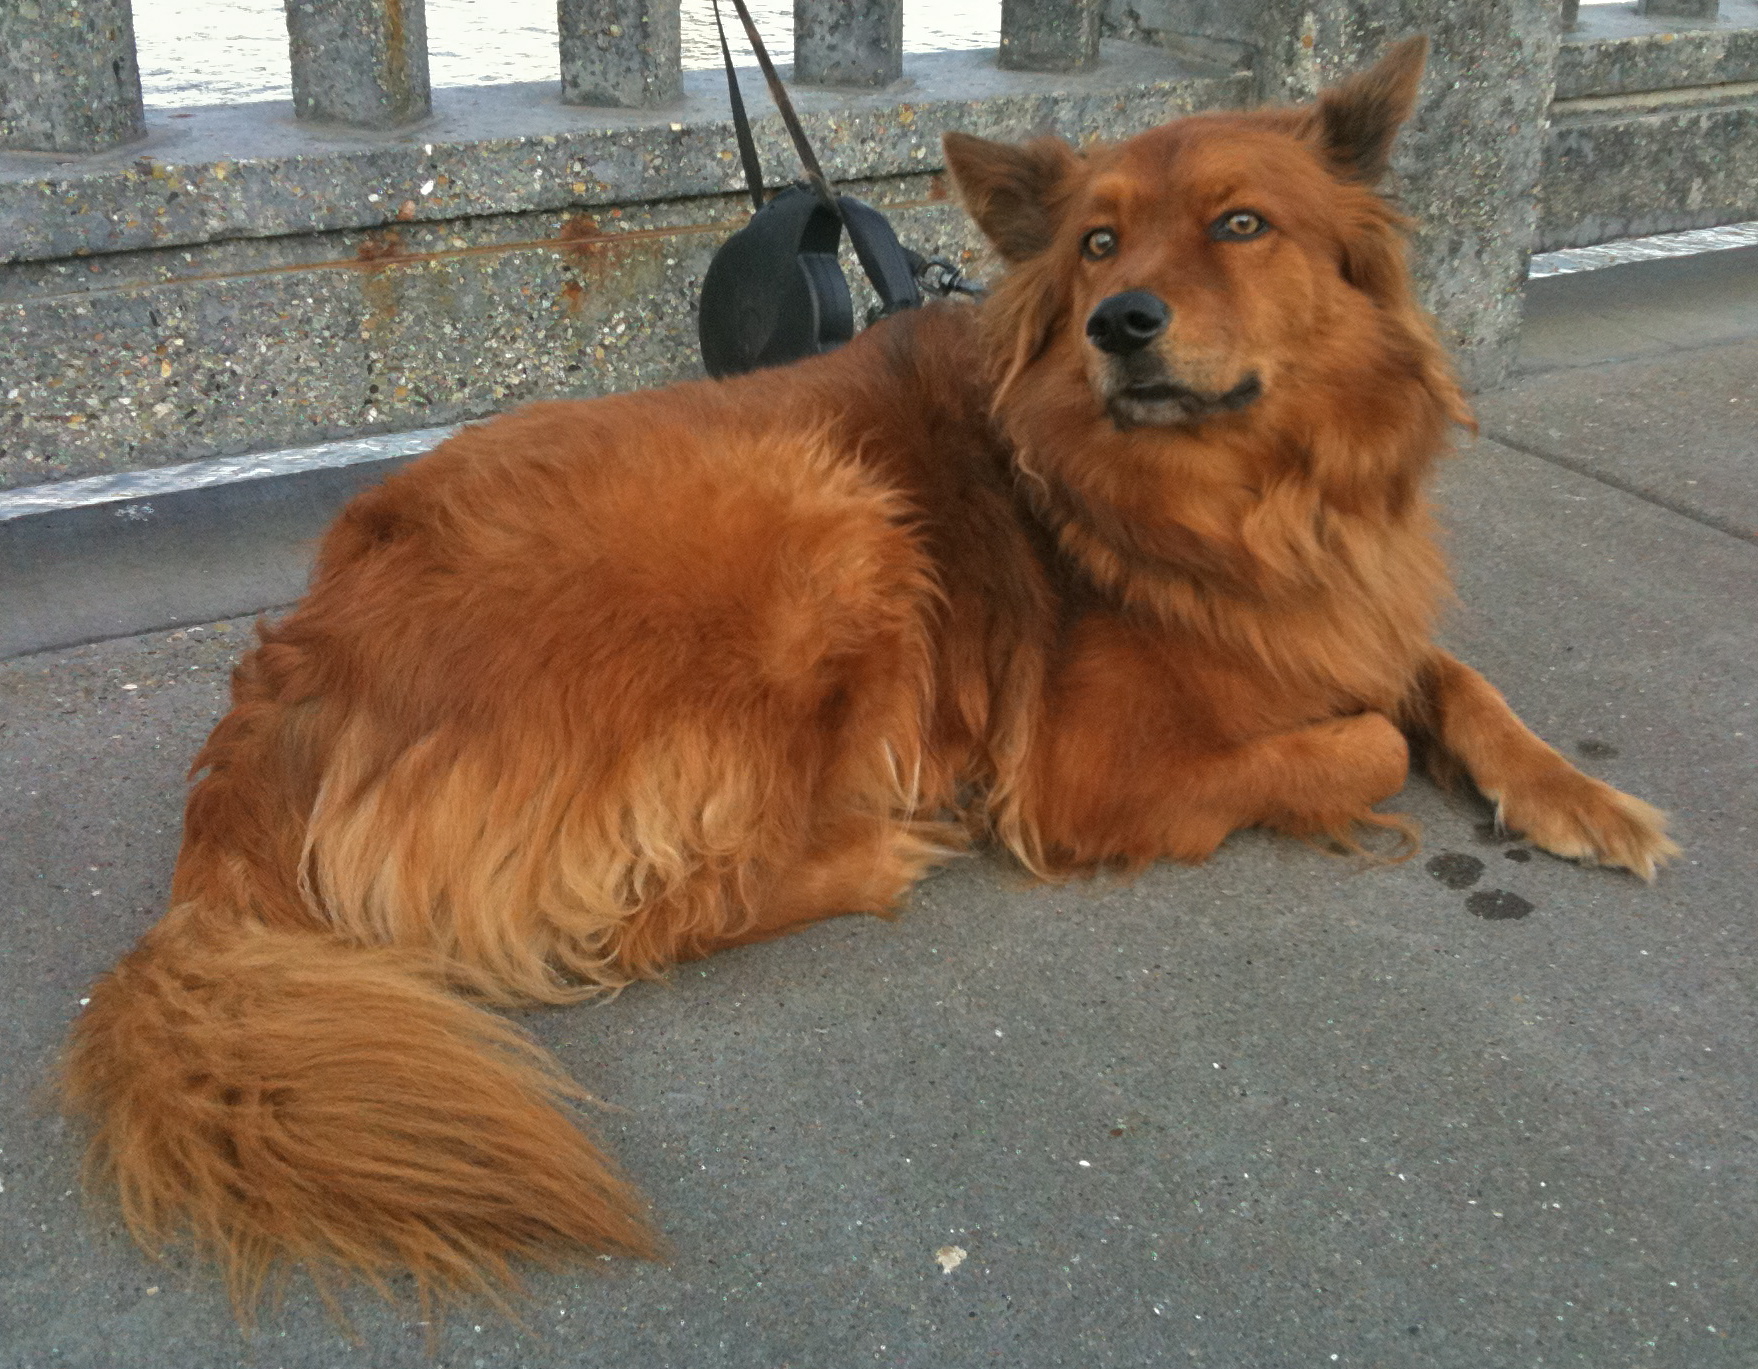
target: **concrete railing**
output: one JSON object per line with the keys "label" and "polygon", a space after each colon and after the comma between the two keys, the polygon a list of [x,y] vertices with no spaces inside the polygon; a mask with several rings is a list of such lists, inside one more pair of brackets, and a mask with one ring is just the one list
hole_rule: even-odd
{"label": "concrete railing", "polygon": [[[746,214],[721,75],[680,71],[678,0],[559,0],[559,83],[432,89],[421,0],[287,0],[293,101],[143,110],[128,0],[5,0],[0,6],[0,487],[445,424],[547,395],[588,395],[697,374],[693,303],[708,256]],[[1435,40],[1420,111],[1397,160],[1400,196],[1423,224],[1417,250],[1426,294],[1472,381],[1492,384],[1509,362],[1528,248],[1757,217],[1750,128],[1757,0],[1722,0],[1720,18],[1686,20],[1589,10],[1559,44],[1560,0],[1004,0],[997,48],[977,53],[903,54],[900,0],[794,0],[797,103],[829,174],[887,209],[910,245],[975,260],[981,247],[942,184],[938,135],[951,127],[1006,138],[1052,129],[1077,140],[1123,136],[1191,110],[1307,96],[1411,31]],[[793,154],[755,79],[746,82],[765,165],[778,183],[792,175]]]}
{"label": "concrete railing", "polygon": [[1643,0],[1639,3],[1584,7],[1560,44],[1543,179],[1542,212],[1536,250],[1584,246],[1631,236],[1723,225],[1758,218],[1758,0]]}
{"label": "concrete railing", "polygon": [[[130,0],[10,0],[0,15],[0,149],[96,154],[139,139],[146,130]],[[285,0],[293,105],[298,119],[371,129],[397,128],[432,115],[424,0]],[[561,100],[566,104],[637,109],[665,107],[682,96],[680,0],[557,0]],[[903,52],[902,0],[799,0],[795,7],[794,76],[808,85],[881,87],[901,77]],[[1102,0],[1003,0],[998,65],[1011,71],[1086,71],[1098,62]]]}

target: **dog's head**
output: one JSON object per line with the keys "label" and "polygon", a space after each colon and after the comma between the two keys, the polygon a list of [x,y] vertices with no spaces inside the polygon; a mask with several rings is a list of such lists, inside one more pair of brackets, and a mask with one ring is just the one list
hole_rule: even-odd
{"label": "dog's head", "polygon": [[1031,370],[1030,388],[1084,386],[1088,397],[1064,394],[1064,408],[1082,403],[1117,429],[1189,429],[1257,409],[1308,384],[1336,384],[1336,363],[1385,365],[1375,352],[1412,350],[1450,386],[1429,326],[1410,301],[1400,218],[1373,189],[1386,171],[1394,136],[1414,105],[1428,45],[1419,37],[1396,46],[1379,64],[1298,109],[1193,116],[1083,155],[1054,137],[1014,146],[954,133],[945,137],[946,160],[964,203],[1010,268],[990,310],[992,347],[1002,399]]}

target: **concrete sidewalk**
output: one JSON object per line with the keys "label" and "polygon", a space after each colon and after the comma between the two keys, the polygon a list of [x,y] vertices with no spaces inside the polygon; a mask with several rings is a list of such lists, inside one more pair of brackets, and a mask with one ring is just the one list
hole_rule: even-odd
{"label": "concrete sidewalk", "polygon": [[[244,620],[18,658],[0,665],[0,1034],[0,1367],[30,1366],[765,1366],[1449,1366],[1751,1366],[1758,1361],[1758,1001],[1752,912],[1758,880],[1758,253],[1732,252],[1538,281],[1524,375],[1478,405],[1486,433],[1441,481],[1461,597],[1446,636],[1543,734],[1594,772],[1673,811],[1686,857],[1654,885],[1553,860],[1490,832],[1482,804],[1414,781],[1396,806],[1423,820],[1425,851],[1403,867],[1363,870],[1291,842],[1244,835],[1202,869],[1157,868],[1136,883],[1029,888],[998,860],[971,859],[929,880],[896,924],[850,919],[688,969],[607,1005],[522,1018],[574,1076],[618,1108],[596,1118],[604,1140],[651,1196],[678,1253],[672,1265],[533,1273],[523,1329],[481,1309],[447,1319],[432,1359],[413,1315],[356,1293],[345,1301],[362,1342],[352,1346],[301,1280],[251,1341],[238,1334],[213,1276],[178,1257],[153,1265],[76,1192],[77,1140],[34,1095],[85,989],[160,913],[177,840],[184,766],[219,712]],[[934,1258],[947,1245],[969,1253],[949,1274]]]}

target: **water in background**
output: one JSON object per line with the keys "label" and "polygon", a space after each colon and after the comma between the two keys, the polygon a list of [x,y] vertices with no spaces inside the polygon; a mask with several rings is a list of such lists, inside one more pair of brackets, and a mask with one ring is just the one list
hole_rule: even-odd
{"label": "water in background", "polygon": [[[282,0],[134,0],[134,16],[145,103],[152,108],[290,98],[286,27]],[[430,76],[434,87],[558,80],[555,0],[427,0]],[[905,0],[905,51],[926,52],[995,47],[998,40],[1001,0]],[[682,9],[683,66],[687,69],[715,68],[721,63],[709,0],[685,0]],[[777,62],[792,61],[792,0],[749,0],[752,16]],[[730,2],[723,5],[735,60],[751,60]],[[1583,4],[1631,4],[1634,0],[1583,0]]]}
{"label": "water in background", "polygon": [[[150,108],[291,98],[286,30],[282,0],[134,0],[134,16],[144,98]],[[426,0],[430,73],[433,87],[559,80],[555,0]],[[905,48],[909,53],[995,47],[999,38],[1000,0],[916,0],[905,5]],[[719,68],[721,59],[709,0],[685,0],[682,9],[683,66],[687,69]],[[791,62],[793,0],[748,0],[752,16],[777,63]],[[735,61],[752,61],[732,5],[722,4]]]}
{"label": "water in background", "polygon": [[[145,102],[152,108],[291,98],[286,29],[282,0],[135,0],[135,23]],[[555,0],[427,0],[430,76],[435,87],[558,80]],[[1637,260],[1758,244],[1758,223],[1547,253],[1532,259],[1533,277],[1586,270]],[[996,46],[1001,0],[905,0],[905,49],[910,52],[945,51]],[[711,69],[721,65],[710,0],[683,0],[683,65],[688,69]],[[792,0],[749,0],[754,19],[779,63],[792,60]],[[752,61],[741,28],[727,2],[728,36],[736,62]],[[1583,4],[1630,4],[1632,0],[1583,0]]]}

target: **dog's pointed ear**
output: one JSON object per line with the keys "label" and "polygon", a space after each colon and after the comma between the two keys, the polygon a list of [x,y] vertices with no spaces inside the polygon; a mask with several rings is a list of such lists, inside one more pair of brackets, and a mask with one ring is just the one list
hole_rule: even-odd
{"label": "dog's pointed ear", "polygon": [[1057,193],[1077,161],[1077,154],[1060,138],[1046,137],[1021,145],[990,141],[955,131],[942,136],[946,163],[963,205],[1003,258],[1010,263],[1020,262],[1047,248],[1054,234]]}
{"label": "dog's pointed ear", "polygon": [[1313,115],[1312,131],[1342,174],[1372,186],[1387,172],[1395,135],[1414,109],[1428,51],[1428,38],[1419,35],[1396,44],[1376,65],[1321,93]]}

